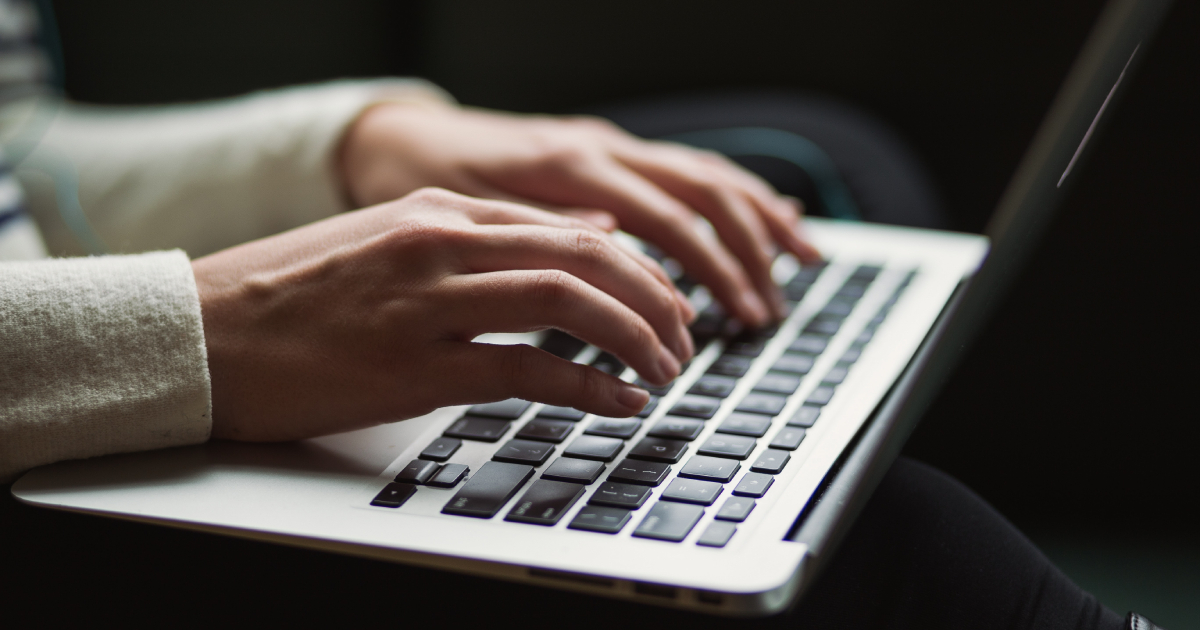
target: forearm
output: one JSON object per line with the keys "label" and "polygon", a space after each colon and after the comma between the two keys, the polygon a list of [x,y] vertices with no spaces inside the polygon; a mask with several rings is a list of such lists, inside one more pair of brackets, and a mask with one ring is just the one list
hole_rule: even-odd
{"label": "forearm", "polygon": [[211,429],[210,385],[199,303],[189,261],[180,251],[130,256],[0,263],[0,481],[29,468],[60,460],[199,443],[207,440]]}
{"label": "forearm", "polygon": [[[445,102],[449,98],[428,83],[410,80],[340,82],[271,91],[202,104],[156,107],[107,107],[65,104],[27,164],[34,165],[67,161],[78,171],[80,202],[95,232],[112,252],[131,252],[180,247],[194,257],[320,219],[349,208],[335,164],[337,146],[345,130],[366,106],[383,101]],[[22,180],[30,194],[30,207],[54,255],[85,253],[59,217],[50,181],[34,169],[21,169]]]}

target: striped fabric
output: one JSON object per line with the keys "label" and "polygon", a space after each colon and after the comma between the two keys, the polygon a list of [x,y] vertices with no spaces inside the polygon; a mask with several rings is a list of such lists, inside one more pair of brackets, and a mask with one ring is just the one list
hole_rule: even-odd
{"label": "striped fabric", "polygon": [[[0,110],[11,110],[18,107],[18,102],[36,92],[50,78],[51,64],[37,44],[39,21],[37,13],[31,3],[21,0],[0,0]],[[26,211],[23,193],[2,148],[0,148],[0,260],[26,260],[46,257],[46,250],[36,226]],[[13,116],[3,115],[0,119],[0,138],[7,140],[17,135],[19,122],[13,122]]]}

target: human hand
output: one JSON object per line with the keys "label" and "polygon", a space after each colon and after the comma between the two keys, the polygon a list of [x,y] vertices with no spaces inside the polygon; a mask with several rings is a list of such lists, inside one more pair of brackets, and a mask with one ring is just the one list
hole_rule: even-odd
{"label": "human hand", "polygon": [[649,381],[662,385],[675,378],[694,351],[686,326],[695,313],[657,265],[643,254],[620,247],[605,233],[584,221],[507,202],[474,199],[428,188],[392,202],[346,214],[194,260],[193,267],[200,298],[212,385],[213,437],[258,441],[299,439],[418,416],[444,406],[517,398],[570,407],[606,416],[631,416],[648,402],[648,393],[598,370],[557,358],[531,346],[501,346],[472,342],[479,334],[559,328],[613,353]]}
{"label": "human hand", "polygon": [[[781,197],[760,179],[719,155],[676,144],[641,140],[600,119],[517,115],[462,108],[383,104],[367,110],[348,131],[342,143],[339,166],[347,190],[355,204],[366,205],[395,198],[423,186],[438,186],[472,196],[515,201],[580,216],[610,230],[616,227],[655,243],[677,260],[738,318],[757,326],[783,315],[783,298],[769,274],[777,243],[807,263],[821,259],[819,253],[800,235],[798,202]],[[697,226],[697,212],[715,227],[719,240]]]}

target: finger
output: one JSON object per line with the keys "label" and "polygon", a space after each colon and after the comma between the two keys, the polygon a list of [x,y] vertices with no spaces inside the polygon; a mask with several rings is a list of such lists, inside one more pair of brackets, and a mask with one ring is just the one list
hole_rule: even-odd
{"label": "finger", "polygon": [[774,251],[771,235],[760,213],[737,187],[731,185],[713,168],[685,152],[642,143],[628,149],[616,149],[616,155],[619,160],[670,194],[683,201],[709,220],[732,252],[737,256],[760,294],[771,308],[775,318],[783,315],[783,302],[781,292],[772,280],[770,272]]}
{"label": "finger", "polygon": [[720,175],[739,185],[747,196],[762,214],[775,240],[796,256],[803,262],[812,263],[822,260],[821,254],[806,238],[800,225],[800,219],[804,212],[803,203],[798,199],[778,194],[770,185],[755,174],[745,169],[725,156],[715,152],[701,151],[681,146],[681,150],[689,151],[718,170]]}
{"label": "finger", "polygon": [[460,257],[472,274],[515,270],[557,269],[567,273],[614,297],[650,323],[658,336],[681,362],[689,360],[694,350],[677,302],[676,292],[663,271],[654,264],[658,276],[636,258],[635,254],[619,246],[609,236],[590,231],[562,229],[530,225],[488,226],[476,243],[460,252]]}
{"label": "finger", "polygon": [[[616,229],[617,219],[610,213],[602,210],[574,209],[537,202],[530,202],[520,197],[494,189],[483,182],[477,186],[486,194],[495,195],[495,198],[507,197],[510,201],[494,204],[487,200],[470,199],[478,204],[462,209],[471,218],[482,224],[522,224],[543,225],[570,229],[584,224],[594,230],[613,231],[604,229],[602,220],[587,221],[572,215],[569,221],[559,221],[545,215],[554,211],[542,212],[535,208],[525,207],[537,203],[549,207],[558,207],[562,213],[595,213],[610,217],[613,225],[612,229]],[[675,295],[681,315],[689,322],[695,318],[695,311],[685,295],[679,292],[658,263],[641,252],[613,240]]]}
{"label": "finger", "polygon": [[560,211],[561,213],[584,221],[592,224],[604,231],[610,233],[616,231],[619,226],[616,217],[610,213],[606,211],[594,209],[576,208],[565,208]]}
{"label": "finger", "polygon": [[695,228],[693,211],[646,179],[605,155],[555,174],[558,179],[541,190],[552,202],[603,208],[613,213],[626,231],[656,243],[680,262],[740,319],[756,326],[768,322],[769,311],[740,264],[719,242],[707,237]]}
{"label": "finger", "polygon": [[[648,392],[593,368],[568,361],[527,345],[506,346],[479,343],[447,342],[448,345],[434,369],[461,384],[462,403],[490,402],[510,398],[516,398],[558,406],[571,407],[594,414],[612,417],[629,417],[642,410],[649,400]],[[471,374],[474,378],[462,379],[462,374]]]}
{"label": "finger", "polygon": [[819,250],[811,244],[804,234],[800,221],[803,209],[803,203],[798,199],[788,198],[787,210],[782,211],[776,210],[771,207],[759,206],[767,225],[776,241],[783,245],[785,249],[793,254],[803,263],[809,264],[821,261],[823,257]]}
{"label": "finger", "polygon": [[680,362],[658,336],[649,322],[616,298],[561,270],[518,270],[451,276],[442,281],[444,290],[437,306],[443,315],[439,324],[443,336],[468,340],[488,332],[524,332],[555,327],[614,354],[648,380],[657,384],[666,384],[680,373]]}
{"label": "finger", "polygon": [[681,315],[686,323],[690,323],[694,320],[697,314],[688,297],[677,288],[661,264],[639,249],[617,239],[613,239],[614,244],[624,251],[649,272],[661,283],[668,287],[674,295]]}

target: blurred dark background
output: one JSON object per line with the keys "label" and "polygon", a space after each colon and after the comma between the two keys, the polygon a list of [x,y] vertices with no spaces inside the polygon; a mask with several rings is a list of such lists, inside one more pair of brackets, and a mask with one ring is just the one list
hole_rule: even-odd
{"label": "blurred dark background", "polygon": [[[57,0],[54,5],[63,40],[67,93],[77,100],[101,103],[159,103],[227,96],[262,88],[341,77],[414,74],[429,77],[467,104],[534,112],[583,111],[609,103],[683,93],[753,89],[796,90],[827,95],[863,108],[883,120],[915,149],[939,188],[953,230],[980,231],[1103,3],[1097,0],[1015,0],[1000,2],[850,0],[836,3],[609,0],[602,2],[427,0],[423,2],[259,0],[154,1]],[[1200,5],[1178,1],[1121,102],[1040,250],[909,443],[907,452],[962,479],[1023,528],[1077,579],[1103,596],[1112,580],[1143,569],[1147,553],[1197,560],[1199,533],[1193,513],[1200,502],[1200,421],[1193,405],[1195,341],[1195,240],[1200,98]],[[1106,550],[1114,560],[1108,587],[1092,584],[1080,572]],[[1180,580],[1198,579],[1184,567]]]}

